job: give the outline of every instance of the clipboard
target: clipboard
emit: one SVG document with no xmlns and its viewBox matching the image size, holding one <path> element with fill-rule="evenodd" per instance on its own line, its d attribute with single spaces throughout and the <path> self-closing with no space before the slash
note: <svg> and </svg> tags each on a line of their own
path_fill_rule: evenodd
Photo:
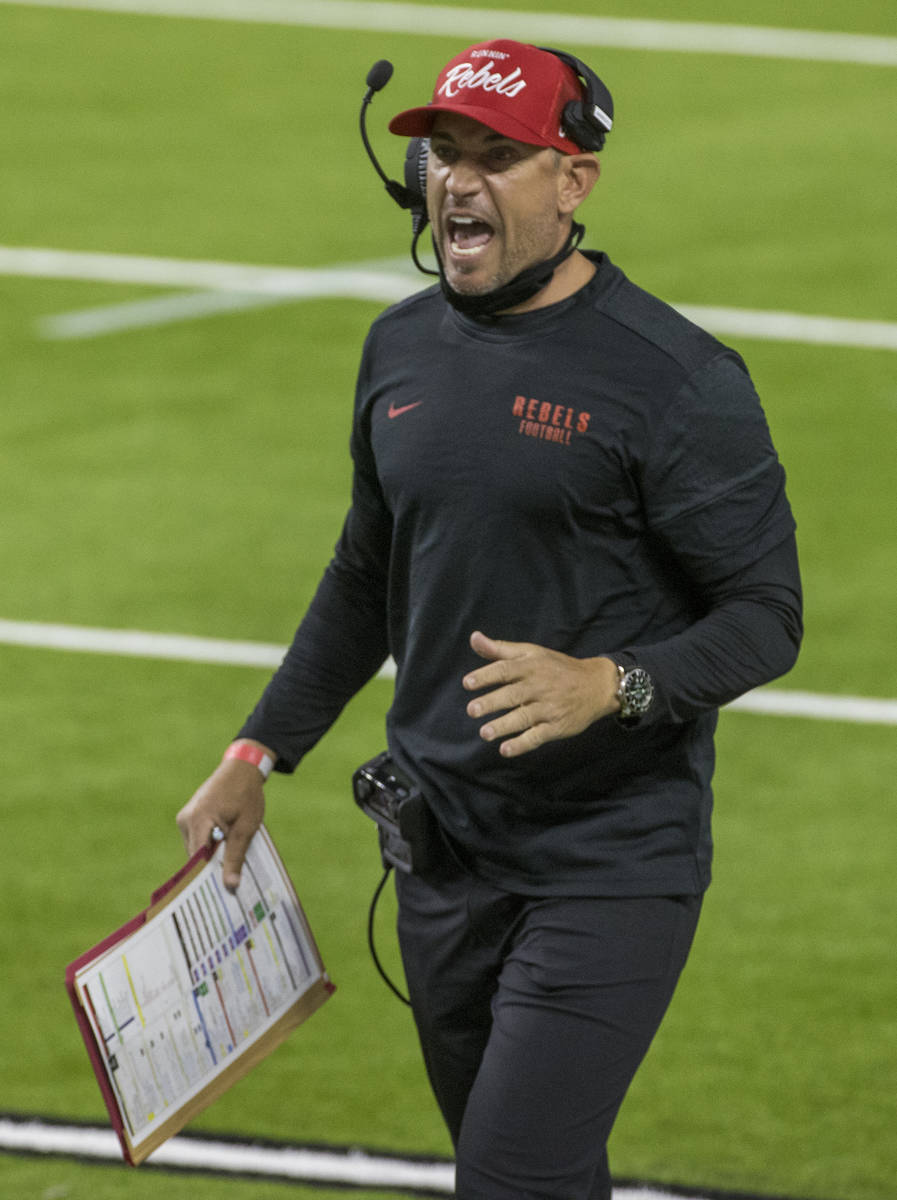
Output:
<svg viewBox="0 0 897 1200">
<path fill-rule="evenodd" d="M 222 886 L 223 843 L 202 849 L 154 893 L 147 908 L 67 966 L 65 976 L 66 989 L 125 1161 L 136 1166 L 266 1057 L 330 997 L 334 991 L 294 887 L 266 829 L 261 827 L 250 843 L 237 892 L 232 895 Z"/>
</svg>

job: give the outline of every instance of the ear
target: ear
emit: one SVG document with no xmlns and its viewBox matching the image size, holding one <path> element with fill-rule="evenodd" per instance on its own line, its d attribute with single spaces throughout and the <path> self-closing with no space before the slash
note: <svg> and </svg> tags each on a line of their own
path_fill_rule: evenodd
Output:
<svg viewBox="0 0 897 1200">
<path fill-rule="evenodd" d="M 564 156 L 561 161 L 558 176 L 558 204 L 560 215 L 571 215 L 586 199 L 597 182 L 600 175 L 600 162 L 592 152 Z"/>
</svg>

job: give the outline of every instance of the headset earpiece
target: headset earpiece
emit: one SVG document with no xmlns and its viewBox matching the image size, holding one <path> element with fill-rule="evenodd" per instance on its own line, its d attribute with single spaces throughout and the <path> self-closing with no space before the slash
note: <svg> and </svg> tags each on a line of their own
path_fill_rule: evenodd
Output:
<svg viewBox="0 0 897 1200">
<path fill-rule="evenodd" d="M 405 187 L 412 218 L 412 226 L 415 237 L 419 235 L 427 224 L 426 194 L 427 162 L 429 147 L 429 138 L 416 137 L 409 140 L 406 152 L 404 171 Z"/>
<path fill-rule="evenodd" d="M 613 123 L 613 102 L 611 94 L 600 78 L 581 60 L 563 51 L 547 47 L 538 47 L 544 51 L 553 54 L 573 70 L 584 87 L 585 93 L 582 99 L 568 102 L 563 113 L 562 121 L 565 134 L 585 151 L 600 151 L 604 146 L 606 135 L 611 130 Z"/>
</svg>

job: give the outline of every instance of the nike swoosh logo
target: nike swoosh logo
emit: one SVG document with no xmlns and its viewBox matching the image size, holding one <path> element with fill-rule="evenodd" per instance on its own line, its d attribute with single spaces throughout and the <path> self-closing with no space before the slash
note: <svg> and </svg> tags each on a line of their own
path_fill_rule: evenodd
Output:
<svg viewBox="0 0 897 1200">
<path fill-rule="evenodd" d="M 394 419 L 407 412 L 421 405 L 424 402 L 420 401 L 397 407 L 391 401 L 388 411 L 388 418 Z"/>
</svg>

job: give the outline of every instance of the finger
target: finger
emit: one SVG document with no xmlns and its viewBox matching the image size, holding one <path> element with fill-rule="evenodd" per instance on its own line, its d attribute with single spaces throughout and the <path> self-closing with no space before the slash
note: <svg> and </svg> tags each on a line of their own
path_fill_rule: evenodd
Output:
<svg viewBox="0 0 897 1200">
<path fill-rule="evenodd" d="M 479 657 L 492 660 L 519 658 L 533 648 L 529 644 L 493 639 L 479 631 L 474 631 L 469 638 L 470 646 Z"/>
<path fill-rule="evenodd" d="M 550 739 L 546 734 L 547 726 L 542 724 L 527 728 L 520 735 L 504 741 L 499 745 L 499 753 L 506 758 L 514 758 L 536 749 Z"/>
<path fill-rule="evenodd" d="M 515 684 L 498 688 L 474 699 L 468 703 L 466 711 L 469 716 L 476 718 L 496 712 L 514 709 L 525 701 L 519 686 Z"/>
<path fill-rule="evenodd" d="M 481 688 L 510 682 L 520 677 L 522 672 L 527 669 L 527 660 L 531 661 L 543 649 L 532 644 L 492 639 L 479 631 L 475 631 L 470 638 L 470 645 L 479 656 L 491 660 L 489 665 L 469 673 L 463 680 L 464 687 L 468 690 L 477 690 Z"/>
<path fill-rule="evenodd" d="M 214 823 L 211 819 L 191 812 L 185 807 L 177 816 L 176 820 L 187 855 L 191 857 L 202 847 L 209 844 Z"/>
<path fill-rule="evenodd" d="M 471 647 L 478 656 L 485 659 L 493 660 L 499 657 L 498 643 L 478 630 L 473 632 L 470 636 L 469 642 Z"/>
<path fill-rule="evenodd" d="M 471 691 L 491 687 L 498 687 L 512 682 L 520 676 L 523 654 L 516 652 L 527 648 L 523 644 L 495 642 L 485 638 L 485 642 L 494 647 L 514 648 L 514 653 L 503 653 L 500 658 L 498 654 L 492 655 L 481 654 L 481 657 L 492 657 L 489 665 L 477 669 L 467 674 L 462 681 L 464 688 Z M 473 645 L 473 638 L 479 635 L 473 634 L 471 641 Z"/>
<path fill-rule="evenodd" d="M 483 740 L 490 742 L 524 732 L 540 722 L 527 707 L 522 705 L 481 727 L 479 732 Z"/>
<path fill-rule="evenodd" d="M 192 856 L 191 843 L 192 835 L 190 827 L 183 817 L 181 813 L 178 813 L 176 820 L 177 827 L 181 836 L 185 851 L 188 856 Z"/>
<path fill-rule="evenodd" d="M 485 688 L 496 688 L 511 682 L 511 664 L 505 660 L 491 663 L 489 666 L 478 669 L 465 676 L 462 682 L 465 690 L 476 691 Z"/>
<path fill-rule="evenodd" d="M 222 881 L 227 890 L 235 892 L 240 884 L 242 869 L 249 845 L 258 827 L 248 820 L 238 820 L 226 834 L 225 847 L 222 863 Z"/>
</svg>

